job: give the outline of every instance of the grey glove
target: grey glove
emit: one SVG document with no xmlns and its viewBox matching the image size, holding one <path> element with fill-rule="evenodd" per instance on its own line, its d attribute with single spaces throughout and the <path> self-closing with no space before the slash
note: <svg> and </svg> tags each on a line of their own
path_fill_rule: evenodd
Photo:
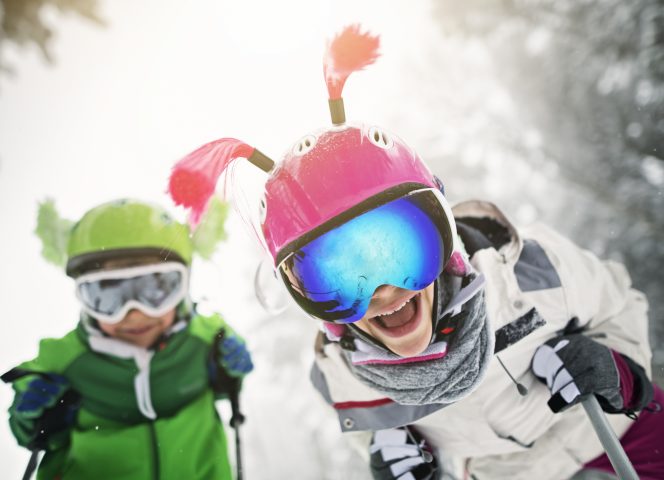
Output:
<svg viewBox="0 0 664 480">
<path fill-rule="evenodd" d="M 539 380 L 546 384 L 552 395 L 547 403 L 553 412 L 564 410 L 577 403 L 587 394 L 595 394 L 606 412 L 619 412 L 623 410 L 623 399 L 620 389 L 620 377 L 610 349 L 581 334 L 570 334 L 551 339 L 537 349 L 532 360 L 532 370 Z"/>
</svg>

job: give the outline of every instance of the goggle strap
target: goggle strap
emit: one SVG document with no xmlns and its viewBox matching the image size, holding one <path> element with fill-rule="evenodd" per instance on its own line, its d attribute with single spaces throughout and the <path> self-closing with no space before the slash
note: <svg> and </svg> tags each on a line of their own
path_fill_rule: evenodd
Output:
<svg viewBox="0 0 664 480">
<path fill-rule="evenodd" d="M 153 273 L 162 273 L 174 271 L 179 271 L 183 273 L 187 272 L 187 267 L 183 264 L 179 262 L 164 262 L 162 263 L 142 265 L 118 269 L 100 270 L 84 274 L 76 278 L 75 282 L 77 286 L 82 283 L 87 283 L 100 280 L 120 280 L 129 278 L 133 278 Z"/>
</svg>

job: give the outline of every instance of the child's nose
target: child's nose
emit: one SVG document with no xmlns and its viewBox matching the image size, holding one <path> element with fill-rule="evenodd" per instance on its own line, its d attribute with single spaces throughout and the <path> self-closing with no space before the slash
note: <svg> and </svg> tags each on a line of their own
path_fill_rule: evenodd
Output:
<svg viewBox="0 0 664 480">
<path fill-rule="evenodd" d="M 388 298 L 398 291 L 400 288 L 390 285 L 380 285 L 374 292 L 371 298 L 373 300 L 378 300 Z"/>
<path fill-rule="evenodd" d="M 138 309 L 133 308 L 129 311 L 125 317 L 125 319 L 140 319 L 146 317 L 146 315 Z"/>
</svg>

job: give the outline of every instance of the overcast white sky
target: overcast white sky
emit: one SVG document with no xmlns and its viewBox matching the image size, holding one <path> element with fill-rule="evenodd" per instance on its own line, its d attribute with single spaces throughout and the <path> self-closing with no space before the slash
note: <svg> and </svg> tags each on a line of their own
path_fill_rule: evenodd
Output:
<svg viewBox="0 0 664 480">
<path fill-rule="evenodd" d="M 344 94 L 349 118 L 385 123 L 394 112 L 390 102 L 398 83 L 389 80 L 399 76 L 404 60 L 417 57 L 417 47 L 431 27 L 427 14 L 428 2 L 270 0 L 214 1 L 100 1 L 105 28 L 51 10 L 43 13 L 56 32 L 53 48 L 56 65 L 47 67 L 36 50 L 7 49 L 6 56 L 17 70 L 15 78 L 0 78 L 0 251 L 0 291 L 3 333 L 0 337 L 0 369 L 4 371 L 35 355 L 39 338 L 62 335 L 76 324 L 77 310 L 71 280 L 41 258 L 39 240 L 34 236 L 37 202 L 51 196 L 64 217 L 77 220 L 89 207 L 114 198 L 128 196 L 170 205 L 164 191 L 171 164 L 200 144 L 224 136 L 236 136 L 276 158 L 302 135 L 329 122 L 321 62 L 325 38 L 345 24 L 358 21 L 382 37 L 384 55 L 375 66 L 349 80 Z M 194 297 L 206 296 L 249 340 L 250 345 L 260 349 L 251 334 L 265 315 L 253 301 L 251 279 L 262 252 L 252 243 L 235 215 L 228 222 L 230 237 L 211 265 L 196 264 L 194 271 Z M 11 402 L 11 388 L 0 387 L 0 458 L 4 478 L 19 478 L 27 462 L 28 452 L 17 447 L 7 427 L 5 410 Z M 259 405 L 267 394 L 260 381 L 271 376 L 257 369 L 254 382 L 248 385 L 247 409 Z M 242 169 L 248 179 L 247 192 L 260 190 L 261 173 Z M 270 425 L 258 427 L 256 422 L 247 426 L 249 438 L 258 438 L 261 429 L 274 430 Z M 253 478 L 279 478 L 266 473 L 255 467 Z M 306 323 L 302 331 L 312 336 L 316 326 Z M 248 452 L 250 465 L 257 457 Z"/>
</svg>

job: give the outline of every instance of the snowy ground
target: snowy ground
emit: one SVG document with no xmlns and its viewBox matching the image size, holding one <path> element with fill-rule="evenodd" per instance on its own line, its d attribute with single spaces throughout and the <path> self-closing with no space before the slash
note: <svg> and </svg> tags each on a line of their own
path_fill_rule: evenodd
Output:
<svg viewBox="0 0 664 480">
<path fill-rule="evenodd" d="M 308 2 L 301 0 L 259 3 L 199 1 L 192 3 L 153 0 L 144 2 L 105 2 L 101 12 L 108 26 L 101 29 L 47 12 L 59 35 L 54 44 L 56 67 L 45 67 L 34 52 L 6 52 L 15 62 L 17 78 L 0 80 L 0 219 L 5 227 L 0 250 L 0 293 L 6 334 L 0 338 L 0 370 L 35 355 L 38 338 L 62 335 L 75 324 L 76 310 L 71 281 L 39 257 L 39 245 L 33 233 L 37 200 L 53 196 L 64 217 L 77 218 L 90 206 L 122 195 L 168 203 L 163 191 L 170 166 L 178 158 L 209 139 L 234 135 L 276 157 L 307 131 L 329 123 L 320 61 L 324 36 L 350 21 L 359 21 L 383 36 L 383 55 L 377 64 L 348 82 L 345 96 L 348 118 L 382 124 L 408 141 L 444 180 L 452 202 L 478 196 L 498 202 L 521 225 L 542 218 L 570 234 L 590 218 L 611 219 L 611 213 L 593 201 L 583 189 L 565 180 L 556 164 L 542 152 L 540 135 L 523 119 L 511 93 L 495 80 L 496 66 L 486 45 L 443 36 L 427 2 L 361 2 Z M 254 355 L 256 370 L 247 380 L 241 404 L 248 419 L 242 430 L 246 479 L 369 479 L 366 465 L 342 441 L 335 418 L 309 384 L 308 373 L 313 356 L 312 341 L 318 327 L 292 307 L 274 318 L 260 308 L 253 293 L 253 274 L 263 254 L 250 240 L 240 219 L 234 214 L 229 221 L 229 241 L 221 247 L 212 264 L 195 263 L 192 294 L 208 308 L 219 310 L 245 336 Z M 16 446 L 7 428 L 0 428 L 0 460 L 5 478 L 19 478 L 29 455 Z M 245 178 L 244 189 L 251 200 L 260 188 L 260 173 L 239 167 L 236 176 Z M 0 408 L 10 406 L 10 390 L 0 388 Z M 227 419 L 228 406 L 221 405 Z"/>
</svg>

